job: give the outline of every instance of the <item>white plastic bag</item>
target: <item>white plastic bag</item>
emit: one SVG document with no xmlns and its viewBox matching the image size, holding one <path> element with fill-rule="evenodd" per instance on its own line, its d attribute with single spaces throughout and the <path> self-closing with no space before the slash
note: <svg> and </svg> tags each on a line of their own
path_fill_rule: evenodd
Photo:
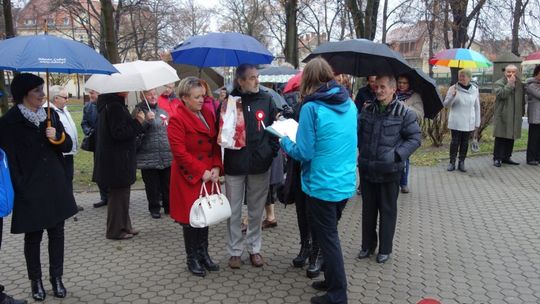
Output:
<svg viewBox="0 0 540 304">
<path fill-rule="evenodd" d="M 231 149 L 238 150 L 246 146 L 245 124 L 242 110 L 241 97 L 229 96 L 226 103 L 222 104 L 221 108 L 219 125 L 220 125 L 218 136 L 218 143 L 221 147 Z"/>
</svg>

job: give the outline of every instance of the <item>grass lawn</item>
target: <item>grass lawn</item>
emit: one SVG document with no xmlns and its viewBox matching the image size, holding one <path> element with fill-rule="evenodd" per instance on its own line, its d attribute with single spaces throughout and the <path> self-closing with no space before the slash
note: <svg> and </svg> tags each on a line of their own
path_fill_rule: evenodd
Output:
<svg viewBox="0 0 540 304">
<path fill-rule="evenodd" d="M 418 166 L 431 166 L 435 165 L 441 161 L 449 159 L 449 145 L 451 137 L 449 133 L 444 136 L 443 146 L 439 147 L 433 147 L 429 138 L 424 138 L 421 147 L 410 157 L 411 164 Z M 492 136 L 493 131 L 490 125 L 483 133 L 483 137 L 480 143 L 480 152 L 474 153 L 469 149 L 467 157 L 472 157 L 492 154 L 493 150 L 494 140 Z M 527 146 L 527 142 L 528 130 L 523 129 L 522 131 L 521 138 L 515 141 L 514 147 L 514 151 L 518 151 L 525 150 Z"/>
</svg>

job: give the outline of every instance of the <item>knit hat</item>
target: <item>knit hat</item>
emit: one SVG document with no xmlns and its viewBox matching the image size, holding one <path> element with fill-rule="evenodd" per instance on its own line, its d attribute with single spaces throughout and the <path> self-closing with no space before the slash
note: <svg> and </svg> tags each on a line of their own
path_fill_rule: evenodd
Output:
<svg viewBox="0 0 540 304">
<path fill-rule="evenodd" d="M 17 75 L 16 75 L 11 83 L 11 92 L 15 103 L 22 103 L 23 99 L 28 93 L 28 92 L 37 87 L 45 83 L 42 78 L 30 73 L 22 73 Z"/>
</svg>

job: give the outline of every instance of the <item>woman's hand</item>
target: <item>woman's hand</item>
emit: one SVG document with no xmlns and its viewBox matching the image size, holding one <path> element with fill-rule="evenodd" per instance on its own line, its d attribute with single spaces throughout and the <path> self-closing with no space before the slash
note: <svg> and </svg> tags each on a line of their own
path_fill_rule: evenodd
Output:
<svg viewBox="0 0 540 304">
<path fill-rule="evenodd" d="M 212 179 L 212 174 L 209 170 L 205 170 L 202 177 L 203 182 L 207 182 Z"/>
<path fill-rule="evenodd" d="M 220 169 L 217 167 L 213 167 L 215 168 L 212 168 L 210 172 L 211 172 L 211 178 L 213 182 L 218 182 L 219 180 L 220 173 Z"/>
<path fill-rule="evenodd" d="M 136 117 L 135 117 L 137 121 L 141 124 L 142 124 L 145 118 L 145 115 L 143 111 L 139 111 L 136 115 Z"/>
<path fill-rule="evenodd" d="M 46 130 L 46 137 L 52 140 L 56 140 L 56 129 L 53 127 L 47 127 Z"/>
<path fill-rule="evenodd" d="M 148 111 L 146 114 L 146 119 L 147 121 L 151 121 L 151 120 L 155 119 L 155 113 L 151 111 Z"/>
</svg>

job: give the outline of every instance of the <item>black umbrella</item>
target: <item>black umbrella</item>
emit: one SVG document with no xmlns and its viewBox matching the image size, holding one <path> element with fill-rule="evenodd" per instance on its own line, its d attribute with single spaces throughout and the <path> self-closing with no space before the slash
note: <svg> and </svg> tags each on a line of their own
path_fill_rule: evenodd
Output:
<svg viewBox="0 0 540 304">
<path fill-rule="evenodd" d="M 408 77 L 411 89 L 421 95 L 422 100 L 424 108 L 424 113 L 426 118 L 433 119 L 439 112 L 443 108 L 442 99 L 437 87 L 435 80 L 425 74 L 422 70 L 418 69 L 414 69 L 409 72 L 404 74 Z"/>
<path fill-rule="evenodd" d="M 315 57 L 320 56 L 327 60 L 336 73 L 342 73 L 357 76 L 366 76 L 387 74 L 394 75 L 398 75 L 406 73 L 412 70 L 405 60 L 400 54 L 395 52 L 385 44 L 378 43 L 364 39 L 353 39 L 335 42 L 328 42 L 319 46 L 308 56 L 302 62 L 307 62 Z"/>
</svg>

